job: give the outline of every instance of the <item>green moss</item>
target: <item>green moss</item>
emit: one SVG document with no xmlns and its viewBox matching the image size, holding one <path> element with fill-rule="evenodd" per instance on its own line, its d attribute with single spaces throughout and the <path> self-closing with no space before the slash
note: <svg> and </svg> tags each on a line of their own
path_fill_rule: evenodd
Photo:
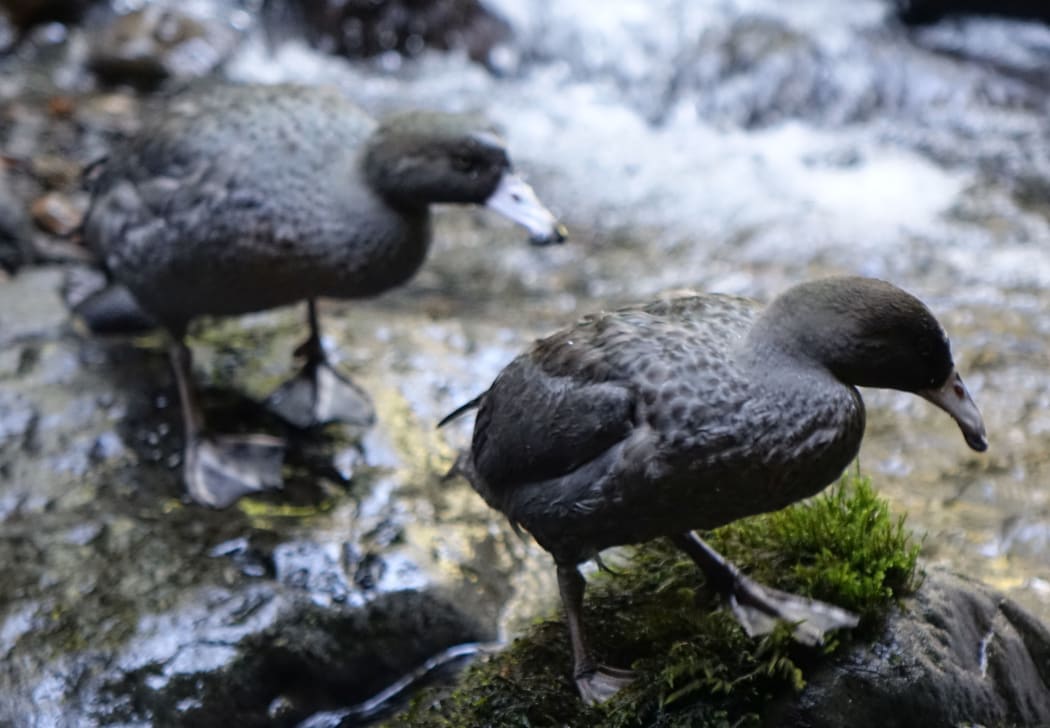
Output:
<svg viewBox="0 0 1050 728">
<path fill-rule="evenodd" d="M 781 588 L 830 602 L 860 614 L 869 621 L 883 611 L 893 597 L 914 591 L 918 586 L 916 563 L 920 546 L 912 541 L 904 526 L 904 517 L 892 518 L 885 501 L 874 492 L 869 479 L 858 475 L 846 475 L 835 488 L 806 503 L 758 518 L 741 522 L 715 532 L 709 542 L 754 578 L 776 584 Z"/>
<path fill-rule="evenodd" d="M 423 693 L 408 711 L 387 723 L 395 727 L 536 726 L 684 727 L 760 725 L 760 708 L 774 695 L 803 688 L 805 671 L 839 646 L 835 639 L 818 651 L 794 644 L 787 626 L 758 640 L 747 637 L 714 595 L 704 588 L 702 575 L 688 559 L 661 540 L 632 549 L 631 565 L 619 573 L 591 576 L 585 606 L 585 623 L 602 660 L 613 666 L 630 666 L 638 672 L 636 683 L 603 706 L 587 707 L 578 698 L 570 673 L 571 657 L 565 628 L 560 618 L 540 622 L 502 653 L 472 666 L 454 691 Z M 779 512 L 741 521 L 706 535 L 709 543 L 754 578 L 769 585 L 835 603 L 862 614 L 861 633 L 876 626 L 894 599 L 915 589 L 918 547 L 864 477 L 849 475 L 825 494 Z"/>
</svg>

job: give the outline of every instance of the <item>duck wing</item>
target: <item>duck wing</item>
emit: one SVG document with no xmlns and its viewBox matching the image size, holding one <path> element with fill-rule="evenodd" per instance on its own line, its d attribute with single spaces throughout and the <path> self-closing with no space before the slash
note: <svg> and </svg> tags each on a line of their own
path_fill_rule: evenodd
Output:
<svg viewBox="0 0 1050 728">
<path fill-rule="evenodd" d="M 511 489 L 518 485 L 550 480 L 566 475 L 600 456 L 628 436 L 634 427 L 635 395 L 629 384 L 619 381 L 591 381 L 579 376 L 551 376 L 528 354 L 517 359 L 504 370 L 481 400 L 469 456 L 474 473 L 493 492 Z"/>
</svg>

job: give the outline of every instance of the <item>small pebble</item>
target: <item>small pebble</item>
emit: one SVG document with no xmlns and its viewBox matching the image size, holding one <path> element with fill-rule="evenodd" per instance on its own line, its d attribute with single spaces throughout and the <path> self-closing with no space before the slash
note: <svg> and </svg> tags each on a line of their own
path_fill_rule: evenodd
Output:
<svg viewBox="0 0 1050 728">
<path fill-rule="evenodd" d="M 31 207 L 31 216 L 38 227 L 47 232 L 64 237 L 73 233 L 80 225 L 84 211 L 68 197 L 60 193 L 50 192 L 34 200 Z"/>
</svg>

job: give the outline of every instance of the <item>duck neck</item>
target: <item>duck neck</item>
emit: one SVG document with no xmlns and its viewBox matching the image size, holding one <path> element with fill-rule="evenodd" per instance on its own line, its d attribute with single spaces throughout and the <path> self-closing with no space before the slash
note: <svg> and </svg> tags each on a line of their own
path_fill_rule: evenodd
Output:
<svg viewBox="0 0 1050 728">
<path fill-rule="evenodd" d="M 373 190 L 392 208 L 412 214 L 422 214 L 434 200 L 435 194 L 424 184 L 430 180 L 418 180 L 419 166 L 412 158 L 406 159 L 402 158 L 403 152 L 385 136 L 376 134 L 366 147 L 360 161 L 361 173 L 369 187 Z"/>
<path fill-rule="evenodd" d="M 829 362 L 826 339 L 830 335 L 824 322 L 816 320 L 799 323 L 804 319 L 791 303 L 782 298 L 775 301 L 757 317 L 743 344 L 741 351 L 745 363 L 760 373 L 775 374 L 779 371 L 806 372 L 814 376 L 824 375 L 838 381 Z"/>
<path fill-rule="evenodd" d="M 771 479 L 778 481 L 769 498 L 774 499 L 776 493 L 784 494 L 784 504 L 818 492 L 836 479 L 858 454 L 865 424 L 865 409 L 860 395 L 855 387 L 836 378 L 829 368 L 773 322 L 754 329 L 739 351 L 739 362 L 755 392 L 752 401 L 764 411 L 755 413 L 756 422 L 766 420 L 779 424 L 760 434 L 756 448 Z"/>
</svg>

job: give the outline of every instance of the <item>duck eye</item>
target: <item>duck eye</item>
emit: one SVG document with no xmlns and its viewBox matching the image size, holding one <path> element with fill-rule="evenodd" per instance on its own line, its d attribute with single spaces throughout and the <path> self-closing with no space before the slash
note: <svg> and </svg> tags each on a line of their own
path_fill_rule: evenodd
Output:
<svg viewBox="0 0 1050 728">
<path fill-rule="evenodd" d="M 452 165 L 455 170 L 462 173 L 474 175 L 478 174 L 480 170 L 480 164 L 477 159 L 466 155 L 454 155 L 452 158 Z"/>
</svg>

